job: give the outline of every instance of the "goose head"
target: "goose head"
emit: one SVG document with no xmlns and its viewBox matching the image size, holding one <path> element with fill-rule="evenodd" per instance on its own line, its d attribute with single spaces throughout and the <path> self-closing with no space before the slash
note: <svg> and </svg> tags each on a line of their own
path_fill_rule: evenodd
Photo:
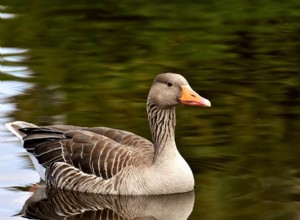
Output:
<svg viewBox="0 0 300 220">
<path fill-rule="evenodd" d="M 211 105 L 210 101 L 202 97 L 193 90 L 189 85 L 187 81 L 184 77 L 179 74 L 171 73 L 162 73 L 157 76 L 154 80 L 149 93 L 148 98 L 148 102 L 155 104 L 158 108 L 163 109 L 169 109 L 174 107 L 177 105 L 181 104 L 193 106 L 210 107 Z"/>
</svg>

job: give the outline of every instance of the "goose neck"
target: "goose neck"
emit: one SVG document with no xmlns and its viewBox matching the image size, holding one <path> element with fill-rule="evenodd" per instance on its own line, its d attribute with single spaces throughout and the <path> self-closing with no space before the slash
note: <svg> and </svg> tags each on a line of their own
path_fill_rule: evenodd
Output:
<svg viewBox="0 0 300 220">
<path fill-rule="evenodd" d="M 154 145 L 154 160 L 155 160 L 157 156 L 162 154 L 164 152 L 168 151 L 167 147 L 168 148 L 172 148 L 175 146 L 176 149 L 175 138 L 174 134 L 175 132 L 176 120 L 175 107 L 174 107 L 163 109 L 156 105 L 150 101 L 148 101 L 147 106 L 147 110 L 149 123 L 152 136 L 152 138 Z"/>
</svg>

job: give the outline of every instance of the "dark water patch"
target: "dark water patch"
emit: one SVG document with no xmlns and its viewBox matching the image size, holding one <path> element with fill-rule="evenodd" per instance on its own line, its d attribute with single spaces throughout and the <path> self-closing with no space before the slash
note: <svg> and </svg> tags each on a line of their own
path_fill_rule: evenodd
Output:
<svg viewBox="0 0 300 220">
<path fill-rule="evenodd" d="M 19 143 L 7 133 L 3 126 L 6 121 L 25 120 L 42 125 L 55 124 L 73 124 L 85 126 L 109 126 L 134 132 L 150 139 L 145 108 L 145 101 L 153 77 L 160 72 L 172 71 L 182 73 L 197 92 L 212 101 L 212 108 L 204 109 L 177 107 L 176 142 L 181 153 L 187 160 L 195 174 L 196 189 L 194 209 L 189 219 L 297 219 L 299 215 L 299 144 L 300 80 L 299 73 L 300 23 L 299 2 L 295 0 L 282 2 L 267 0 L 250 2 L 225 0 L 216 2 L 161 2 L 157 3 L 141 1 L 135 4 L 110 2 L 91 3 L 84 1 L 68 4 L 61 1 L 22 2 L 17 0 L 11 0 L 3 10 L 9 15 L 0 26 L 1 57 L 1 123 L 1 187 L 14 187 L 13 192 L 1 188 L 0 194 L 6 197 L 7 209 L 3 216 L 20 211 L 23 203 L 9 203 L 25 193 L 29 194 L 27 186 L 39 180 L 25 156 Z M 8 162 L 12 163 L 10 168 L 5 167 Z"/>
</svg>

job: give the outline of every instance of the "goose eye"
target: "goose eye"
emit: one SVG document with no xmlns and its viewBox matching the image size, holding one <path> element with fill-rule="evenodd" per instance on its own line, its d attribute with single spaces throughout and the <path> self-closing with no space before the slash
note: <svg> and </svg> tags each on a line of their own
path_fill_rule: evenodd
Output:
<svg viewBox="0 0 300 220">
<path fill-rule="evenodd" d="M 169 81 L 168 83 L 167 81 L 167 85 L 170 87 L 174 86 L 173 85 L 173 83 Z"/>
</svg>

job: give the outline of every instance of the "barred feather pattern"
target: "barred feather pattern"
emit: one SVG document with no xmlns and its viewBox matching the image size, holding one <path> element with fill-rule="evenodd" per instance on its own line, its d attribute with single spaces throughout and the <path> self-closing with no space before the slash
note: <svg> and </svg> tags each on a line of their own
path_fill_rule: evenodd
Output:
<svg viewBox="0 0 300 220">
<path fill-rule="evenodd" d="M 104 183 L 105 185 L 105 181 L 103 178 L 92 175 L 87 174 L 66 163 L 59 162 L 52 164 L 47 170 L 46 176 L 47 176 L 46 182 L 47 186 L 56 188 L 62 188 L 68 190 L 72 190 L 84 192 L 88 192 L 92 193 L 95 192 L 99 192 L 98 187 L 103 188 Z M 102 191 L 101 189 L 100 192 Z"/>
<path fill-rule="evenodd" d="M 30 123 L 19 121 L 13 122 L 6 125 L 10 131 L 24 141 L 24 147 L 27 151 L 42 179 L 46 181 L 48 186 L 78 191 L 108 194 L 139 195 L 144 194 L 161 194 L 191 191 L 195 185 L 192 173 L 186 161 L 182 158 L 177 149 L 174 136 L 176 122 L 175 113 L 175 106 L 179 104 L 179 99 L 182 95 L 182 86 L 188 86 L 187 82 L 181 75 L 170 73 L 165 73 L 157 76 L 154 80 L 148 96 L 147 107 L 148 118 L 152 136 L 153 143 L 139 136 L 129 132 L 105 127 L 97 127 L 91 128 L 68 125 L 38 126 Z"/>
<path fill-rule="evenodd" d="M 175 107 L 170 108 L 166 109 L 159 108 L 157 105 L 150 101 L 148 101 L 147 104 L 148 119 L 152 133 L 152 138 L 154 145 L 154 160 L 164 149 L 167 140 L 170 139 L 174 139 L 174 134 L 176 123 L 176 118 Z"/>
<path fill-rule="evenodd" d="M 34 193 L 26 202 L 21 213 L 23 217 L 31 219 L 72 220 L 78 219 L 101 220 L 162 220 L 168 219 L 177 220 L 187 219 L 193 208 L 194 200 L 194 192 L 177 194 L 153 196 L 120 196 L 106 195 L 85 193 L 48 188 L 41 186 Z"/>
<path fill-rule="evenodd" d="M 138 174 L 142 167 L 148 167 L 153 161 L 153 156 L 154 148 L 152 143 L 144 138 L 127 131 L 102 127 L 98 127 L 88 128 L 64 125 L 60 125 L 41 127 L 34 127 L 29 124 L 26 128 L 19 128 L 20 122 L 16 122 L 13 126 L 15 130 L 19 132 L 24 142 L 24 148 L 36 158 L 40 165 L 46 169 L 45 180 L 49 186 L 56 188 L 60 188 L 85 192 L 101 193 L 106 194 L 133 194 L 135 189 L 131 188 L 131 183 L 127 183 L 129 178 L 133 178 L 137 182 L 142 182 L 136 186 L 137 190 L 145 185 L 143 181 L 135 178 Z M 23 121 L 22 124 L 27 125 Z"/>
<path fill-rule="evenodd" d="M 41 195 L 42 191 L 47 197 L 39 200 L 35 198 L 25 206 L 23 211 L 24 217 L 32 219 L 79 219 L 91 219 L 95 220 L 106 219 L 133 219 L 135 216 L 128 209 L 128 199 L 130 203 L 131 197 L 107 196 L 109 195 L 93 194 L 84 193 L 73 191 L 65 191 L 57 189 L 50 188 L 44 189 L 38 189 Z"/>
<path fill-rule="evenodd" d="M 88 174 L 83 172 L 71 165 L 63 162 L 58 162 L 53 164 L 47 169 L 46 174 L 47 177 L 46 181 L 46 185 L 51 188 L 60 188 L 66 190 L 79 191 L 81 192 L 106 194 L 117 195 L 121 194 L 126 195 L 131 195 L 144 191 L 146 187 L 141 179 L 143 175 L 141 171 L 143 170 L 137 167 L 136 169 L 131 166 L 125 168 L 120 172 L 111 178 L 107 180 L 97 176 Z M 135 185 L 131 185 L 134 181 Z"/>
<path fill-rule="evenodd" d="M 85 173 L 92 174 L 96 176 L 100 177 L 104 179 L 108 179 L 112 177 L 125 167 L 131 164 L 132 161 L 130 160 L 132 152 L 132 148 L 118 143 L 114 141 L 110 141 L 107 137 L 98 135 L 89 131 L 78 130 L 69 131 L 64 133 L 66 139 L 61 140 L 61 144 L 64 158 L 65 162 L 79 169 Z"/>
</svg>

